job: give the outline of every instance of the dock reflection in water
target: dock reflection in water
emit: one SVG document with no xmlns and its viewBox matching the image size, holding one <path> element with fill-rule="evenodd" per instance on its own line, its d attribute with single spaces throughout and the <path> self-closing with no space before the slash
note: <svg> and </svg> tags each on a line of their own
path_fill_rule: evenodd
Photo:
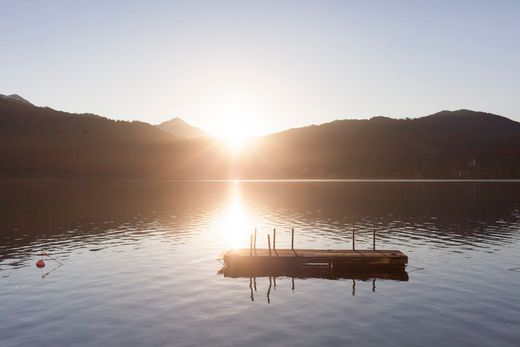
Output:
<svg viewBox="0 0 520 347">
<path fill-rule="evenodd" d="M 272 289 L 276 289 L 276 284 L 277 278 L 290 278 L 292 291 L 296 289 L 295 280 L 313 279 L 336 280 L 352 280 L 352 296 L 356 296 L 356 281 L 372 281 L 372 292 L 376 292 L 376 280 L 386 280 L 408 282 L 409 278 L 408 273 L 402 269 L 358 269 L 354 270 L 344 269 L 331 269 L 327 266 L 312 266 L 307 266 L 289 267 L 273 269 L 255 269 L 233 268 L 225 266 L 217 273 L 227 278 L 233 278 L 238 279 L 249 278 L 249 286 L 251 301 L 255 301 L 255 294 L 257 291 L 257 278 L 268 279 L 269 285 L 267 292 L 267 302 L 270 303 Z M 302 281 L 302 285 L 306 282 Z"/>
</svg>

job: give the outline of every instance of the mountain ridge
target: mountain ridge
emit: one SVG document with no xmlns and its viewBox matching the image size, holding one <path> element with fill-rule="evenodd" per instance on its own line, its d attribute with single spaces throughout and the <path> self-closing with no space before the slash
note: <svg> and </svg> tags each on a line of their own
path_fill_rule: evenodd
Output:
<svg viewBox="0 0 520 347">
<path fill-rule="evenodd" d="M 257 179 L 279 179 L 350 178 L 358 179 L 461 178 L 520 178 L 520 123 L 495 114 L 468 110 L 442 111 L 423 117 L 408 119 L 393 119 L 385 117 L 374 117 L 370 119 L 338 120 L 318 125 L 290 129 L 256 139 L 238 155 L 231 155 L 224 145 L 210 137 L 185 138 L 173 135 L 157 127 L 144 122 L 117 121 L 91 114 L 74 114 L 32 105 L 8 98 L 1 97 L 0 105 L 0 176 L 15 177 L 78 177 L 169 179 L 223 179 L 234 178 Z M 188 124 L 178 118 L 174 124 Z"/>
<path fill-rule="evenodd" d="M 0 98 L 7 99 L 15 101 L 22 103 L 28 104 L 29 105 L 34 106 L 34 105 L 24 98 L 17 94 L 6 95 L 0 94 Z"/>
</svg>

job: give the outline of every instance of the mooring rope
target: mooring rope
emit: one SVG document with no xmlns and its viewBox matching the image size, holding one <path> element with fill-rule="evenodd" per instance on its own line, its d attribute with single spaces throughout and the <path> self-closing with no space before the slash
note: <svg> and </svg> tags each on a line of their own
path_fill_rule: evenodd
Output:
<svg viewBox="0 0 520 347">
<path fill-rule="evenodd" d="M 408 268 L 414 268 L 410 271 L 406 271 L 409 273 L 417 271 L 420 271 L 426 269 L 423 267 L 417 267 L 410 265 L 405 266 Z"/>
<path fill-rule="evenodd" d="M 51 260 L 52 260 L 61 265 L 62 265 L 64 264 L 60 262 L 60 261 L 55 258 L 50 256 L 47 252 L 42 252 L 41 257 L 43 258 L 44 256 Z"/>
</svg>

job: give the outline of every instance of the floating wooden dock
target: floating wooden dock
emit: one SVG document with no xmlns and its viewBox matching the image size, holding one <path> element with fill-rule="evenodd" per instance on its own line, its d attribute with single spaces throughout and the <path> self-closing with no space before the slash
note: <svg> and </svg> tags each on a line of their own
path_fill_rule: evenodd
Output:
<svg viewBox="0 0 520 347">
<path fill-rule="evenodd" d="M 373 249 L 367 250 L 355 250 L 355 231 L 352 232 L 352 250 L 339 249 L 335 250 L 299 249 L 294 249 L 294 228 L 291 237 L 291 249 L 276 249 L 276 229 L 273 229 L 273 245 L 271 249 L 271 236 L 267 235 L 268 249 L 256 249 L 256 230 L 251 236 L 250 248 L 228 250 L 221 257 L 229 273 L 262 273 L 280 270 L 284 272 L 291 271 L 301 271 L 312 266 L 325 266 L 330 270 L 364 271 L 377 269 L 403 271 L 408 261 L 408 257 L 399 250 L 376 250 L 375 244 L 376 242 L 375 231 L 373 231 Z"/>
<path fill-rule="evenodd" d="M 399 267 L 372 267 L 344 266 L 329 268 L 328 263 L 322 266 L 316 265 L 303 265 L 289 266 L 285 265 L 279 266 L 261 266 L 257 265 L 251 267 L 245 266 L 224 266 L 218 273 L 225 277 L 236 278 L 285 277 L 303 279 L 312 278 L 327 279 L 332 280 L 347 279 L 360 280 L 364 281 L 374 279 L 401 281 L 409 281 L 408 273 L 403 269 Z"/>
<path fill-rule="evenodd" d="M 396 250 L 326 250 L 304 249 L 254 249 L 251 253 L 251 249 L 235 249 L 225 252 L 222 258 L 226 266 L 231 268 L 244 269 L 289 267 L 312 266 L 327 266 L 330 268 L 371 268 L 375 267 L 382 268 L 387 268 L 404 269 L 408 261 L 407 256 L 400 251 Z"/>
</svg>

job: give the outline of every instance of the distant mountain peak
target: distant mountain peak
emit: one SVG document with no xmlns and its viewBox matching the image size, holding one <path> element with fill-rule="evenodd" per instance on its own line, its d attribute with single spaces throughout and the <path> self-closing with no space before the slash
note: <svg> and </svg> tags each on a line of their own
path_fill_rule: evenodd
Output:
<svg viewBox="0 0 520 347">
<path fill-rule="evenodd" d="M 156 125 L 159 128 L 177 137 L 185 139 L 190 139 L 204 137 L 208 136 L 204 131 L 196 127 L 194 127 L 189 124 L 180 117 L 174 117 L 174 118 Z"/>
<path fill-rule="evenodd" d="M 19 95 L 17 94 L 6 95 L 0 94 L 0 98 L 19 102 L 33 106 L 34 105 Z"/>
<path fill-rule="evenodd" d="M 191 128 L 191 125 L 179 117 L 175 117 L 171 119 L 163 122 L 158 125 L 159 127 L 168 125 L 185 126 L 190 126 Z"/>
</svg>

